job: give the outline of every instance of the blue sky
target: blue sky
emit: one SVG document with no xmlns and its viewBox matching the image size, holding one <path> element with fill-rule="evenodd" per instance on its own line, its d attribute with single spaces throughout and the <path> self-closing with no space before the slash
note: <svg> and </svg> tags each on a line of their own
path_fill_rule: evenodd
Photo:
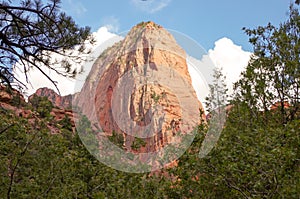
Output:
<svg viewBox="0 0 300 199">
<path fill-rule="evenodd" d="M 150 0 L 146 1 L 138 0 L 108 0 L 104 1 L 96 0 L 63 0 L 62 9 L 76 20 L 76 22 L 82 26 L 90 26 L 94 32 L 103 25 L 110 26 L 110 31 L 117 32 L 127 31 L 136 24 L 142 21 L 153 21 L 161 25 L 166 28 L 175 30 L 183 33 L 195 40 L 207 50 L 214 48 L 214 42 L 224 37 L 231 39 L 237 45 L 242 46 L 243 50 L 252 51 L 252 47 L 248 42 L 248 38 L 241 29 L 244 27 L 254 28 L 260 25 L 265 25 L 269 22 L 276 25 L 285 20 L 287 16 L 290 0 L 233 0 L 219 1 L 189 0 L 185 1 L 181 0 Z"/>
<path fill-rule="evenodd" d="M 183 33 L 195 41 L 203 47 L 206 52 L 201 49 L 202 52 L 195 51 L 191 46 L 182 46 L 182 44 L 190 44 L 186 42 L 179 43 L 191 57 L 196 58 L 195 63 L 213 63 L 215 67 L 219 67 L 223 68 L 223 72 L 226 76 L 227 85 L 230 91 L 233 91 L 232 86 L 240 77 L 240 73 L 244 70 L 247 65 L 251 55 L 252 47 L 248 41 L 248 37 L 242 30 L 243 27 L 254 28 L 260 25 L 265 25 L 269 22 L 276 25 L 286 20 L 290 2 L 290 0 L 254 0 L 250 1 L 240 0 L 213 1 L 195 0 L 147 0 L 146 2 L 141 0 L 108 0 L 104 1 L 96 0 L 62 0 L 62 10 L 73 17 L 80 26 L 90 26 L 95 33 L 99 45 L 110 38 L 114 38 L 116 33 L 120 33 L 130 30 L 133 26 L 142 21 L 153 21 L 168 29 L 174 30 L 178 33 Z M 32 81 L 28 83 L 26 93 L 31 94 L 38 88 L 43 87 L 47 87 L 55 89 L 51 82 L 46 79 L 42 79 L 40 72 L 31 70 L 30 77 Z M 49 71 L 48 75 L 59 82 L 58 86 L 62 94 L 65 95 L 75 92 L 73 79 L 67 79 Z M 196 79 L 194 88 L 200 88 L 202 97 L 209 93 L 207 89 L 200 86 L 203 84 L 197 81 L 202 79 L 198 76 L 193 77 L 191 73 L 192 78 Z M 26 81 L 22 71 L 15 71 L 22 81 Z M 87 75 L 89 71 L 86 66 L 83 66 Z M 81 65 L 73 65 L 81 69 Z M 207 77 L 206 73 L 201 75 Z M 202 58 L 202 53 L 206 54 Z M 84 75 L 81 79 L 85 79 Z"/>
</svg>

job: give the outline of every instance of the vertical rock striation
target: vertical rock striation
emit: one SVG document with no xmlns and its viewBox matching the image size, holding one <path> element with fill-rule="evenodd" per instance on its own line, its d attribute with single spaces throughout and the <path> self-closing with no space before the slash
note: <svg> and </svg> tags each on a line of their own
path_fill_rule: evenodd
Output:
<svg viewBox="0 0 300 199">
<path fill-rule="evenodd" d="M 176 42 L 172 35 L 160 26 L 152 22 L 136 24 L 123 40 L 117 43 L 102 53 L 95 62 L 81 92 L 73 99 L 73 104 L 80 108 L 85 115 L 107 135 L 112 135 L 113 132 L 123 135 L 123 147 L 130 151 L 145 152 L 156 151 L 171 142 L 179 134 L 185 134 L 192 130 L 198 125 L 200 120 L 199 109 L 203 110 L 201 103 L 199 102 L 193 89 L 186 61 L 186 53 Z M 137 147 L 135 145 L 137 137 L 144 143 Z"/>
</svg>

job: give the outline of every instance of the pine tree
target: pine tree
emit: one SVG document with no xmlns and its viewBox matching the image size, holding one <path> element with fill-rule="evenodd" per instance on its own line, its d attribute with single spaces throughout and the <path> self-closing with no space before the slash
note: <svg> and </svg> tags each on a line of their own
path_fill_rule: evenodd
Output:
<svg viewBox="0 0 300 199">
<path fill-rule="evenodd" d="M 61 11 L 60 6 L 61 0 L 50 0 L 46 3 L 41 0 L 22 0 L 18 5 L 9 0 L 0 1 L 0 81 L 10 86 L 12 80 L 24 86 L 24 82 L 21 82 L 14 76 L 12 71 L 14 66 L 18 66 L 24 71 L 27 81 L 29 81 L 27 74 L 31 67 L 36 68 L 56 86 L 56 82 L 49 77 L 41 67 L 43 65 L 56 72 L 62 75 L 73 77 L 78 71 L 72 69 L 71 64 L 83 60 L 79 53 L 89 53 L 85 44 L 86 39 L 93 43 L 93 39 L 90 35 L 90 27 L 80 27 L 74 22 L 72 18 Z M 55 56 L 60 56 L 64 58 L 60 60 L 53 60 Z M 56 63 L 60 63 L 59 67 L 55 66 Z"/>
</svg>

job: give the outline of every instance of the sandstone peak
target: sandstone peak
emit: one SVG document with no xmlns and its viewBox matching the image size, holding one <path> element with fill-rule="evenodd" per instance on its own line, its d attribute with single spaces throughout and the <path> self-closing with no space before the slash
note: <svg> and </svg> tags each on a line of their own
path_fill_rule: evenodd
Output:
<svg viewBox="0 0 300 199">
<path fill-rule="evenodd" d="M 200 119 L 199 114 L 199 109 L 203 109 L 192 86 L 191 80 L 186 61 L 186 53 L 177 43 L 173 36 L 161 26 L 151 22 L 143 22 L 133 27 L 124 39 L 103 52 L 95 62 L 87 79 L 82 90 L 76 98 L 73 104 L 82 109 L 81 111 L 91 120 L 93 125 L 98 124 L 100 129 L 107 135 L 111 135 L 115 132 L 123 136 L 123 146 L 126 150 L 144 152 L 155 151 L 177 139 L 176 135 L 181 133 L 185 134 L 199 124 Z M 137 149 L 134 145 L 137 136 L 146 143 Z"/>
</svg>

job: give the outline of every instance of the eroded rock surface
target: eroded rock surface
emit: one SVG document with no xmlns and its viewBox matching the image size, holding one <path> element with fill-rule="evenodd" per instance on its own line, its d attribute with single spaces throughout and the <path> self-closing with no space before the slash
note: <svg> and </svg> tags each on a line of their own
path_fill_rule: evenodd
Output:
<svg viewBox="0 0 300 199">
<path fill-rule="evenodd" d="M 181 135 L 189 133 L 199 124 L 200 120 L 199 109 L 203 110 L 201 103 L 197 99 L 196 94 L 192 86 L 191 79 L 186 61 L 186 53 L 177 43 L 173 36 L 162 27 L 151 22 L 139 24 L 132 29 L 124 39 L 102 53 L 95 62 L 82 90 L 74 100 L 74 104 L 79 107 L 84 114 L 107 135 L 112 135 L 113 132 L 123 135 L 124 147 L 130 151 L 147 152 L 156 151 L 166 145 L 179 139 Z M 137 149 L 133 147 L 136 137 L 142 139 L 145 144 Z"/>
</svg>

